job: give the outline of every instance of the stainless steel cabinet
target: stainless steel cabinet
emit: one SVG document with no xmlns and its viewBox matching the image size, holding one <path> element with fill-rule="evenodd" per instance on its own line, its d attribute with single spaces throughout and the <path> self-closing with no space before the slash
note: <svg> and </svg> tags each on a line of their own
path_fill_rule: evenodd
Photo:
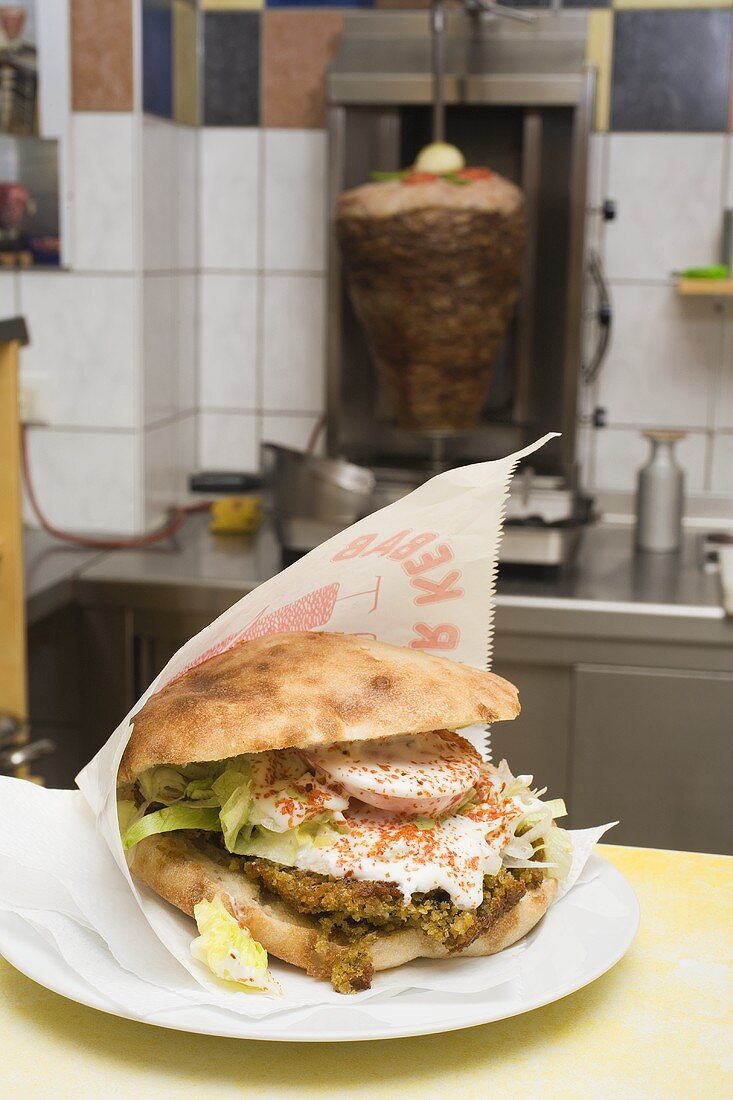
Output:
<svg viewBox="0 0 733 1100">
<path fill-rule="evenodd" d="M 574 631 L 546 637 L 522 632 L 497 632 L 495 651 L 512 659 L 497 662 L 495 670 L 519 685 L 522 713 L 515 722 L 495 724 L 492 731 L 493 758 L 506 757 L 514 771 L 534 773 L 536 783 L 547 786 L 551 795 L 564 797 L 570 810 L 569 823 L 577 828 L 612 820 L 620 821 L 609 838 L 618 843 L 733 854 L 733 817 L 729 782 L 733 769 L 733 685 L 732 648 L 662 643 L 660 639 L 584 638 Z"/>
<path fill-rule="evenodd" d="M 702 851 L 733 852 L 733 815 L 730 790 L 733 759 L 733 677 L 724 674 L 661 669 L 579 665 L 574 672 L 570 759 L 573 818 L 579 826 L 619 819 L 613 838 L 616 842 Z"/>
</svg>

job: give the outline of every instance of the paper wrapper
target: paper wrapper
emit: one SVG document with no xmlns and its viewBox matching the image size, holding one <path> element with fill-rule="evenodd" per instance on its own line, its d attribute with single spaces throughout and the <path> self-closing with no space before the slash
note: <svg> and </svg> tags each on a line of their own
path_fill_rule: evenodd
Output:
<svg viewBox="0 0 733 1100">
<path fill-rule="evenodd" d="M 207 1004 L 252 1017 L 345 1003 L 329 986 L 273 959 L 272 968 L 283 990 L 280 996 L 255 994 L 218 982 L 189 952 L 195 928 L 190 919 L 130 877 L 121 844 L 116 813 L 116 773 L 137 712 L 150 695 L 188 668 L 244 640 L 290 630 L 326 629 L 357 634 L 434 653 L 485 669 L 490 664 L 493 621 L 493 596 L 504 504 L 516 463 L 552 437 L 548 436 L 523 451 L 502 460 L 460 468 L 439 475 L 402 500 L 355 524 L 243 598 L 181 648 L 77 780 L 81 792 L 46 791 L 18 780 L 0 779 L 0 905 L 40 929 L 71 967 L 111 1001 L 146 1017 L 178 1005 Z M 518 979 L 526 941 L 496 956 L 483 959 L 420 960 L 376 975 L 371 990 L 349 997 L 348 1004 L 364 1002 L 364 1009 L 410 988 L 468 994 Z M 594 844 L 607 826 L 574 834 L 574 866 L 563 893 L 578 881 Z M 482 752 L 488 750 L 483 730 L 464 731 Z M 126 971 L 147 983 L 142 1005 L 138 983 L 126 980 Z"/>
</svg>

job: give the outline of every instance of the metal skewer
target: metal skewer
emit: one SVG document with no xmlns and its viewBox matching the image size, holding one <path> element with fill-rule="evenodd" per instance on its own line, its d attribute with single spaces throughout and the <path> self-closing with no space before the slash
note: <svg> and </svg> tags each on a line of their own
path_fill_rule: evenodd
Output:
<svg viewBox="0 0 733 1100">
<path fill-rule="evenodd" d="M 443 90 L 444 62 L 444 39 L 445 15 L 443 0 L 432 0 L 431 11 L 432 55 L 433 99 L 432 119 L 433 123 L 433 142 L 445 142 L 445 106 Z"/>
</svg>

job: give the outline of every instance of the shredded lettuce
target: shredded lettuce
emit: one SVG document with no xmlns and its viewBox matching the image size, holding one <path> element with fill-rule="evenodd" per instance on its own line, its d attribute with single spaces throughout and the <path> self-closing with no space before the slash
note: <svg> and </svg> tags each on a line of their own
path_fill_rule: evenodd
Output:
<svg viewBox="0 0 733 1100">
<path fill-rule="evenodd" d="M 499 801 L 511 801 L 515 810 L 520 810 L 509 822 L 509 838 L 502 852 L 502 863 L 509 868 L 545 868 L 550 877 L 563 878 L 568 874 L 572 861 L 572 844 L 568 833 L 554 825 L 555 819 L 566 815 L 567 811 L 563 799 L 542 800 L 545 789 L 536 790 L 531 787 L 533 777 L 529 775 L 514 776 L 504 759 L 493 771 L 492 782 Z"/>
<path fill-rule="evenodd" d="M 211 831 L 221 831 L 218 809 L 212 808 L 203 808 L 174 805 L 156 811 L 141 817 L 131 825 L 123 835 L 123 848 L 127 851 L 148 836 L 165 832 L 184 829 L 199 829 Z"/>
<path fill-rule="evenodd" d="M 328 820 L 307 822 L 284 832 L 274 832 L 261 826 L 255 826 L 248 838 L 242 837 L 235 848 L 236 854 L 261 857 L 286 866 L 294 866 L 298 852 L 311 847 L 322 848 L 330 846 L 340 835 Z"/>
<path fill-rule="evenodd" d="M 332 842 L 349 801 L 326 789 L 332 807 L 323 808 L 323 801 L 315 811 L 298 783 L 318 787 L 318 782 L 306 770 L 301 757 L 292 750 L 277 754 L 263 753 L 255 757 L 243 755 L 229 760 L 181 766 L 161 765 L 149 769 L 139 777 L 139 787 L 145 801 L 138 809 L 131 802 L 120 827 L 126 851 L 148 835 L 179 829 L 203 829 L 223 834 L 225 848 L 232 853 L 262 855 L 267 851 L 274 854 L 266 857 L 292 866 L 298 848 L 315 844 L 320 847 Z M 295 814 L 296 827 L 287 828 L 289 813 Z M 283 812 L 283 796 L 291 802 L 287 812 Z M 164 807 L 147 814 L 148 806 L 160 805 Z"/>
<path fill-rule="evenodd" d="M 194 906 L 194 914 L 200 935 L 191 943 L 191 954 L 199 961 L 205 964 L 217 978 L 254 990 L 263 991 L 275 991 L 277 986 L 268 970 L 268 958 L 266 950 L 253 938 L 247 928 L 235 919 L 226 907 L 220 895 L 216 895 L 213 901 L 203 899 Z"/>
<path fill-rule="evenodd" d="M 549 877 L 560 879 L 566 878 L 570 872 L 572 865 L 572 839 L 567 831 L 558 827 L 553 827 L 545 834 L 543 842 L 544 857 L 547 862 L 547 872 Z"/>
</svg>

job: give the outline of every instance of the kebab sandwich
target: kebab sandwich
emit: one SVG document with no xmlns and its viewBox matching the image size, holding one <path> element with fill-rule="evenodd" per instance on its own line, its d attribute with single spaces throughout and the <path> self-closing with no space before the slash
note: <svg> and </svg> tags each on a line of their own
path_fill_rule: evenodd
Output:
<svg viewBox="0 0 733 1100">
<path fill-rule="evenodd" d="M 515 718 L 520 709 L 515 687 L 497 675 L 411 649 L 344 634 L 305 632 L 277 634 L 243 642 L 195 666 L 150 697 L 133 720 L 133 731 L 118 770 L 120 829 L 132 872 L 166 900 L 197 919 L 199 932 L 191 951 L 219 977 L 262 989 L 268 986 L 267 952 L 348 993 L 369 987 L 374 973 L 421 957 L 480 956 L 500 951 L 526 934 L 544 915 L 571 863 L 570 837 L 553 820 L 565 812 L 561 801 L 544 801 L 528 776 L 513 776 L 505 762 L 488 765 L 458 729 Z"/>
</svg>

